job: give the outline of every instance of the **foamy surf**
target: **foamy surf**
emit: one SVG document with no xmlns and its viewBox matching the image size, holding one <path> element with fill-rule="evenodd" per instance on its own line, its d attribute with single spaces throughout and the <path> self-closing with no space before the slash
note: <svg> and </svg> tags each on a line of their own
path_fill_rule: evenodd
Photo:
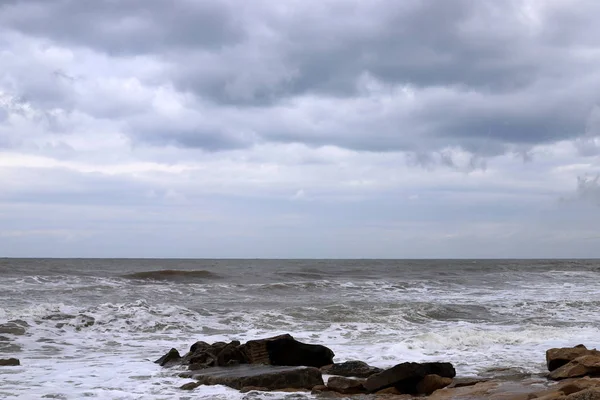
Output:
<svg viewBox="0 0 600 400">
<path fill-rule="evenodd" d="M 289 332 L 300 341 L 325 344 L 335 352 L 337 361 L 358 359 L 379 367 L 388 367 L 404 361 L 448 361 L 454 364 L 460 376 L 484 375 L 493 369 L 504 368 L 525 373 L 541 373 L 544 369 L 544 353 L 547 348 L 584 343 L 592 347 L 598 344 L 600 318 L 595 311 L 600 303 L 600 295 L 594 283 L 597 276 L 592 264 L 582 264 L 577 271 L 536 268 L 485 268 L 460 270 L 460 266 L 444 274 L 436 274 L 439 264 L 402 271 L 402 265 L 378 266 L 381 279 L 373 279 L 374 272 L 353 274 L 356 266 L 328 264 L 319 269 L 303 267 L 298 271 L 294 261 L 286 266 L 281 261 L 252 266 L 226 261 L 229 266 L 217 265 L 170 265 L 167 269 L 119 260 L 96 269 L 60 266 L 60 260 L 48 260 L 56 272 L 48 274 L 39 265 L 27 274 L 12 270 L 0 280 L 0 357 L 18 357 L 23 365 L 0 369 L 0 397 L 79 399 L 85 397 L 116 399 L 258 398 L 265 399 L 300 398 L 286 393 L 241 393 L 222 387 L 199 387 L 192 395 L 178 388 L 189 380 L 179 378 L 177 370 L 161 368 L 152 362 L 173 346 L 184 352 L 196 339 L 209 342 L 239 340 L 244 341 Z M 207 271 L 222 278 L 187 282 L 123 277 L 155 270 Z M 307 273 L 321 279 L 310 281 Z M 443 281 L 427 278 L 442 275 Z"/>
</svg>

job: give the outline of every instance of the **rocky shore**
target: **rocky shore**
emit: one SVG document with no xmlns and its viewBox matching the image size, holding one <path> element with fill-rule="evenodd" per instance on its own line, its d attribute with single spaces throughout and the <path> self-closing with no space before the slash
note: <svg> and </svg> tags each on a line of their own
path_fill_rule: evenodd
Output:
<svg viewBox="0 0 600 400">
<path fill-rule="evenodd" d="M 193 380 L 181 386 L 181 390 L 193 390 L 202 385 L 224 385 L 244 392 L 253 391 L 306 391 L 321 397 L 344 398 L 360 397 L 400 399 L 425 398 L 433 400 L 466 399 L 515 400 L 600 400 L 600 351 L 580 345 L 570 348 L 551 348 L 545 353 L 549 373 L 535 377 L 462 378 L 457 376 L 454 366 L 449 362 L 401 363 L 387 369 L 376 368 L 358 360 L 335 363 L 333 351 L 323 345 L 302 343 L 287 334 L 274 337 L 249 341 L 243 344 L 238 341 L 209 343 L 198 341 L 182 356 L 177 349 L 172 349 L 156 361 L 160 366 L 186 368 L 179 376 Z"/>
</svg>

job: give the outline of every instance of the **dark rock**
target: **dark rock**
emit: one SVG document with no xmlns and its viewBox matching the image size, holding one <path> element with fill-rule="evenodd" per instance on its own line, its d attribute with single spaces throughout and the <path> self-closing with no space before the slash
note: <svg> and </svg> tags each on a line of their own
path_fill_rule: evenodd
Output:
<svg viewBox="0 0 600 400">
<path fill-rule="evenodd" d="M 218 354 L 216 362 L 216 366 L 228 366 L 240 364 L 246 362 L 244 353 L 241 351 L 239 342 L 234 341 L 224 347 Z"/>
<path fill-rule="evenodd" d="M 443 388 L 449 386 L 452 382 L 452 378 L 448 378 L 439 376 L 440 375 L 430 374 L 432 375 L 427 375 L 417 384 L 416 389 L 417 393 L 422 394 L 429 395 L 435 391 Z"/>
<path fill-rule="evenodd" d="M 193 390 L 202 384 L 198 382 L 190 382 L 181 386 L 180 389 L 185 390 Z"/>
<path fill-rule="evenodd" d="M 572 348 L 553 348 L 546 351 L 546 358 L 547 366 L 549 371 L 553 371 L 558 368 L 574 360 L 579 357 L 586 355 L 593 355 L 600 356 L 600 351 L 593 349 L 588 349 L 583 345 L 580 344 Z"/>
<path fill-rule="evenodd" d="M 369 365 L 364 362 L 360 361 L 349 361 L 341 363 L 337 363 L 325 366 L 321 368 L 321 371 L 326 374 L 333 375 L 348 377 L 353 377 L 366 378 L 382 371 L 382 369 L 375 367 Z"/>
<path fill-rule="evenodd" d="M 600 376 L 600 355 L 585 355 L 579 357 L 560 367 L 552 371 L 548 376 L 548 379 L 557 380 L 587 376 Z"/>
<path fill-rule="evenodd" d="M 154 362 L 162 366 L 171 366 L 180 363 L 181 357 L 178 351 L 174 348 L 173 348 L 169 350 L 169 352 L 164 355 Z"/>
<path fill-rule="evenodd" d="M 456 374 L 454 367 L 449 363 L 420 363 L 409 362 L 399 364 L 391 368 L 369 377 L 364 384 L 365 388 L 370 392 L 375 392 L 390 387 L 396 387 L 401 393 L 417 393 L 417 385 L 425 376 L 434 374 L 443 377 L 454 378 Z"/>
<path fill-rule="evenodd" d="M 269 389 L 262 387 L 247 386 L 240 389 L 241 394 L 242 393 L 247 393 L 251 391 L 269 391 Z"/>
<path fill-rule="evenodd" d="M 327 347 L 320 345 L 307 344 L 296 341 L 291 335 L 287 334 L 270 338 L 250 341 L 243 345 L 241 349 L 245 355 L 247 362 L 253 364 L 268 364 L 278 366 L 309 366 L 319 368 L 333 363 L 334 353 Z"/>
<path fill-rule="evenodd" d="M 0 359 L 0 366 L 18 366 L 20 365 L 20 361 L 18 359 L 14 358 L 11 358 L 7 359 Z"/>
<path fill-rule="evenodd" d="M 330 377 L 327 383 L 327 387 L 332 391 L 344 394 L 354 394 L 367 393 L 363 385 L 364 380 L 353 379 L 345 377 L 338 376 Z"/>
<path fill-rule="evenodd" d="M 211 345 L 203 341 L 197 341 L 197 342 L 193 344 L 190 348 L 189 353 L 193 354 L 194 353 L 198 351 L 204 351 L 210 348 L 212 346 Z"/>
<path fill-rule="evenodd" d="M 207 368 L 206 370 L 185 372 L 179 375 L 180 377 L 197 379 L 200 384 L 209 385 L 224 385 L 238 390 L 244 387 L 258 387 L 265 388 L 269 390 L 279 390 L 288 388 L 303 389 L 311 390 L 314 386 L 324 384 L 321 373 L 317 368 L 305 367 L 292 367 L 276 366 L 254 365 L 241 365 L 230 367 L 221 367 Z"/>
<path fill-rule="evenodd" d="M 317 385 L 313 387 L 311 391 L 311 394 L 318 394 L 320 393 L 329 391 L 329 388 L 325 385 Z"/>
</svg>

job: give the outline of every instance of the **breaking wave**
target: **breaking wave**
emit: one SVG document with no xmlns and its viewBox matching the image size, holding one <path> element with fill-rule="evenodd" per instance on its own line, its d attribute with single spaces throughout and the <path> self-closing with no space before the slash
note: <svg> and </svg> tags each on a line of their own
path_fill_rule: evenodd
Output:
<svg viewBox="0 0 600 400">
<path fill-rule="evenodd" d="M 222 279 L 223 277 L 213 272 L 205 270 L 176 270 L 166 269 L 168 270 L 145 271 L 122 275 L 123 278 L 132 279 L 147 280 L 170 281 L 181 283 L 196 283 L 199 281 L 217 279 Z"/>
</svg>

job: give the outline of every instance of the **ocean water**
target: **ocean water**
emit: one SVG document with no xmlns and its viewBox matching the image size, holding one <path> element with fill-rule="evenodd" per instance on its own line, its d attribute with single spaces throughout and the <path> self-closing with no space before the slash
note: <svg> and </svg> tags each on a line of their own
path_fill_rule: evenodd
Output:
<svg viewBox="0 0 600 400">
<path fill-rule="evenodd" d="M 334 350 L 337 362 L 356 359 L 384 368 L 406 361 L 452 361 L 459 376 L 483 376 L 502 373 L 543 373 L 545 349 L 582 343 L 590 347 L 600 346 L 600 260 L 168 260 L 76 259 L 0 259 L 0 358 L 19 357 L 21 367 L 0 367 L 0 398 L 111 399 L 288 399 L 312 398 L 309 394 L 263 393 L 241 394 L 225 387 L 201 387 L 190 393 L 177 388 L 190 380 L 177 377 L 179 370 L 161 368 L 152 362 L 174 346 L 184 353 L 194 341 L 249 340 L 287 333 L 305 342 L 323 344 Z"/>
</svg>

